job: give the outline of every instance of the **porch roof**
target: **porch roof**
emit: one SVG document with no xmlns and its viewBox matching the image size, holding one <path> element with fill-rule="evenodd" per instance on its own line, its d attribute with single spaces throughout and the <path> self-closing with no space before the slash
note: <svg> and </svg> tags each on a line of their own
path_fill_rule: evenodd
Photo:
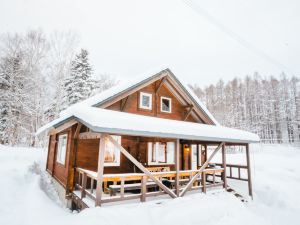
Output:
<svg viewBox="0 0 300 225">
<path fill-rule="evenodd" d="M 51 122 L 40 128 L 37 132 L 38 134 L 51 128 L 55 128 L 61 125 L 67 121 L 73 118 L 85 125 L 95 132 L 100 132 L 114 134 L 140 136 L 151 137 L 174 138 L 190 140 L 209 141 L 218 142 L 222 141 L 236 143 L 251 143 L 260 141 L 258 135 L 246 131 L 220 126 L 210 125 L 174 120 L 139 115 L 92 107 L 84 106 L 86 107 L 75 108 L 67 114 Z"/>
</svg>

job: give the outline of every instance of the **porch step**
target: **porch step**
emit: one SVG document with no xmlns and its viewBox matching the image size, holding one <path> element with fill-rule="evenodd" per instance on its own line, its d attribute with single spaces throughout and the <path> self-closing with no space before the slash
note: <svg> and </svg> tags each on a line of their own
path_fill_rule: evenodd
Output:
<svg viewBox="0 0 300 225">
<path fill-rule="evenodd" d="M 241 201 L 243 202 L 247 202 L 249 201 L 236 191 L 234 189 L 227 185 L 227 192 L 231 193 Z"/>
</svg>

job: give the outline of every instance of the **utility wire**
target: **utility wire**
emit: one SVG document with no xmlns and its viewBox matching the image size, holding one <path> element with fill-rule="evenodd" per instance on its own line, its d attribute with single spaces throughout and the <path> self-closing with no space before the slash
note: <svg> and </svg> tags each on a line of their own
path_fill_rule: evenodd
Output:
<svg viewBox="0 0 300 225">
<path fill-rule="evenodd" d="M 291 71 L 286 66 L 267 54 L 267 53 L 260 49 L 256 47 L 237 33 L 227 27 L 218 20 L 207 11 L 202 8 L 191 0 L 182 0 L 183 4 L 184 3 L 198 14 L 204 17 L 211 23 L 218 28 L 223 32 L 236 41 L 241 45 L 255 54 L 274 65 L 278 68 L 283 71 Z"/>
</svg>

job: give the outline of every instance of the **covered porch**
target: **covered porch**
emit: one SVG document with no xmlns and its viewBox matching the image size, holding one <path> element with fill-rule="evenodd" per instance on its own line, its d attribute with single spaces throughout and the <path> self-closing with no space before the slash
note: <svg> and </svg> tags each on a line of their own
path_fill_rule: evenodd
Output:
<svg viewBox="0 0 300 225">
<path fill-rule="evenodd" d="M 98 206 L 108 203 L 130 200 L 137 200 L 143 202 L 152 197 L 166 195 L 172 198 L 183 197 L 188 191 L 199 191 L 205 193 L 208 189 L 219 188 L 229 189 L 227 179 L 233 179 L 247 182 L 249 196 L 252 197 L 252 187 L 249 148 L 249 143 L 233 143 L 178 139 L 155 138 L 155 141 L 161 143 L 173 142 L 175 147 L 174 156 L 174 164 L 171 163 L 158 165 L 150 165 L 145 163 L 133 154 L 130 153 L 130 149 L 121 145 L 114 137 L 115 136 L 107 133 L 97 133 L 88 131 L 78 135 L 78 140 L 97 140 L 99 144 L 99 152 L 98 157 L 97 170 L 91 170 L 76 166 L 74 169 L 74 187 L 71 194 L 74 201 L 79 208 Z M 133 166 L 131 170 L 114 172 L 105 167 L 105 149 L 112 144 Z M 226 147 L 231 147 L 233 146 L 241 146 L 244 151 L 247 164 L 242 165 L 238 164 L 228 164 L 226 158 Z M 149 151 L 139 144 L 138 151 Z M 133 137 L 142 142 L 144 137 Z M 148 141 L 153 138 L 146 137 Z"/>
</svg>

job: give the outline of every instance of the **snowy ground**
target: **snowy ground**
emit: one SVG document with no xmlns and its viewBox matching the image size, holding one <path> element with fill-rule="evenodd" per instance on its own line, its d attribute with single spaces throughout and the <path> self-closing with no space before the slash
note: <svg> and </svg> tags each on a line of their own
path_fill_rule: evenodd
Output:
<svg viewBox="0 0 300 225">
<path fill-rule="evenodd" d="M 144 203 L 132 203 L 113 206 L 106 206 L 99 208 L 87 209 L 80 213 L 73 213 L 61 207 L 54 190 L 44 170 L 46 151 L 39 149 L 8 148 L 0 145 L 0 186 L 1 200 L 0 207 L 0 225 L 33 225 L 62 224 L 66 225 L 87 224 L 105 224 L 109 225 L 120 224 L 124 225 L 145 224 L 183 224 L 228 225 L 251 225 L 287 224 L 289 225 L 300 224 L 300 149 L 284 146 L 261 146 L 257 145 L 252 147 L 253 180 L 254 192 L 254 201 L 244 204 L 232 195 L 223 191 L 213 191 L 205 195 L 200 193 L 190 194 L 185 197 L 172 200 L 167 198 L 160 200 L 155 200 Z M 243 154 L 233 154 L 228 157 L 229 161 L 244 158 Z M 243 192 L 246 185 L 231 182 L 232 186 L 239 188 Z"/>
</svg>

